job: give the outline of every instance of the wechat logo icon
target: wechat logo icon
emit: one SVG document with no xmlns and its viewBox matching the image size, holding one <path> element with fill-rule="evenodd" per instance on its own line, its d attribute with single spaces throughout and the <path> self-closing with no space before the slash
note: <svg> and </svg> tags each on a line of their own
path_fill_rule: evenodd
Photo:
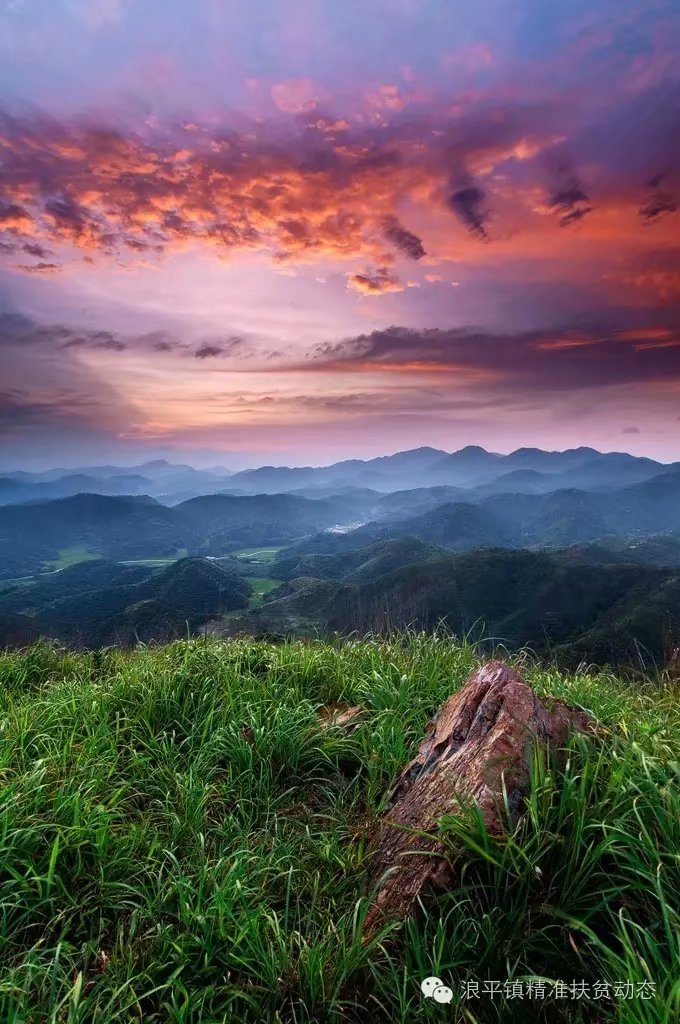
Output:
<svg viewBox="0 0 680 1024">
<path fill-rule="evenodd" d="M 450 1003 L 453 998 L 453 990 L 444 984 L 440 978 L 433 976 L 425 979 L 421 984 L 421 990 L 425 998 L 432 998 L 436 1002 L 444 1004 Z"/>
</svg>

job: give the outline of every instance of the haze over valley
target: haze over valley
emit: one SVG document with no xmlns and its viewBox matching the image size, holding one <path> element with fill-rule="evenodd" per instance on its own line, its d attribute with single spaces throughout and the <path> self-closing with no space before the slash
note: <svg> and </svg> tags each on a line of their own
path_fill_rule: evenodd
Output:
<svg viewBox="0 0 680 1024">
<path fill-rule="evenodd" d="M 366 461 L 348 460 L 325 467 L 264 467 L 233 473 L 220 469 L 203 470 L 159 460 L 132 467 L 99 466 L 73 471 L 12 472 L 0 477 L 0 605 L 3 643 L 21 645 L 43 635 L 77 647 L 164 641 L 190 633 L 318 636 L 446 625 L 451 631 L 511 647 L 528 646 L 566 661 L 667 663 L 680 643 L 680 465 L 586 448 L 549 452 L 529 447 L 502 456 L 472 445 L 451 453 L 426 447 Z"/>
</svg>

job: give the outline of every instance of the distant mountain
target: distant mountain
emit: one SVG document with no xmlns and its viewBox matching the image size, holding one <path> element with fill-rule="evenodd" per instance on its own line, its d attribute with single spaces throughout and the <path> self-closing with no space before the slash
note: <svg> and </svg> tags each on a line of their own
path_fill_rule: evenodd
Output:
<svg viewBox="0 0 680 1024">
<path fill-rule="evenodd" d="M 492 453 L 479 446 L 469 446 L 450 454 L 433 448 L 420 448 L 370 460 L 350 460 L 323 467 L 265 467 L 233 474 L 228 483 L 228 489 L 236 488 L 253 493 L 266 492 L 270 493 L 335 486 L 365 487 L 384 492 L 434 486 L 447 486 L 468 489 L 483 487 L 489 490 L 518 488 L 523 491 L 575 488 L 587 489 L 618 488 L 643 481 L 669 469 L 664 464 L 624 453 L 602 453 L 587 447 L 563 451 L 544 451 L 534 448 L 521 448 L 508 455 Z M 526 473 L 542 475 L 543 479 L 535 476 L 527 477 Z"/>
<path fill-rule="evenodd" d="M 129 468 L 108 466 L 94 467 L 74 473 L 56 469 L 45 473 L 10 473 L 0 477 L 0 504 L 21 503 L 54 499 L 84 493 L 111 495 L 148 495 L 156 497 L 169 504 L 199 495 L 217 492 L 227 483 L 230 475 L 227 469 L 221 472 L 198 470 L 190 466 L 173 465 L 162 459 Z"/>
<path fill-rule="evenodd" d="M 54 481 L 33 483 L 6 477 L 0 478 L 0 504 L 8 504 L 41 501 L 71 496 L 81 493 L 91 493 L 107 495 L 135 495 L 150 494 L 154 488 L 153 482 L 147 477 L 139 475 L 119 475 L 108 479 L 79 474 L 60 477 Z"/>
<path fill-rule="evenodd" d="M 234 474 L 229 480 L 228 489 L 239 488 L 256 493 L 278 493 L 304 488 L 319 487 L 323 488 L 348 486 L 373 489 L 379 491 L 389 491 L 397 488 L 415 486 L 419 475 L 447 454 L 437 449 L 425 447 L 368 460 L 347 460 L 325 467 L 263 467 Z"/>
<path fill-rule="evenodd" d="M 72 469 L 56 468 L 41 472 L 14 471 L 2 474 L 6 477 L 32 483 L 53 482 L 60 478 L 76 474 L 103 479 L 139 475 L 154 480 L 161 480 L 179 473 L 207 473 L 222 478 L 230 476 L 231 471 L 222 467 L 207 471 L 199 470 L 189 465 L 172 463 L 163 459 L 158 459 L 131 466 L 103 465 L 80 467 L 76 470 Z"/>
<path fill-rule="evenodd" d="M 459 486 L 469 486 L 502 472 L 500 468 L 504 462 L 504 456 L 487 452 L 484 448 L 477 446 L 468 446 L 458 451 L 446 455 L 432 465 L 429 475 L 444 483 L 454 483 Z"/>
<path fill-rule="evenodd" d="M 428 446 L 367 460 L 346 460 L 323 467 L 287 467 L 265 466 L 233 473 L 220 467 L 205 470 L 157 459 L 131 467 L 96 466 L 73 470 L 54 469 L 43 473 L 15 472 L 0 474 L 0 504 L 50 499 L 85 492 L 104 494 L 148 494 L 171 507 L 197 496 L 226 492 L 233 495 L 291 493 L 310 498 L 338 495 L 349 489 L 385 495 L 395 492 L 427 488 L 450 488 L 448 499 L 473 501 L 495 493 L 544 493 L 560 489 L 599 491 L 637 484 L 673 469 L 653 460 L 624 453 L 604 453 L 585 447 L 564 451 L 545 451 L 535 448 L 521 448 L 507 455 L 492 453 L 472 444 L 451 454 Z M 379 518 L 379 514 L 367 506 L 368 518 Z"/>
<path fill-rule="evenodd" d="M 477 498 L 465 489 L 445 485 L 428 487 L 420 487 L 407 490 L 400 490 L 381 496 L 375 505 L 375 519 L 397 520 L 419 515 L 444 504 L 457 501 L 469 502 Z"/>
</svg>

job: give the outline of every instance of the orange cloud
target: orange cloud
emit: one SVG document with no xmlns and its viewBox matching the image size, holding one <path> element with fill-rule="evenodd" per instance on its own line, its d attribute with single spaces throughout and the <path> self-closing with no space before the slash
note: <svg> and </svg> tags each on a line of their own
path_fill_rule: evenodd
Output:
<svg viewBox="0 0 680 1024">
<path fill-rule="evenodd" d="M 377 295 L 389 292 L 398 292 L 403 290 L 404 286 L 395 275 L 390 272 L 386 267 L 379 267 L 374 270 L 352 275 L 348 279 L 347 287 L 365 295 Z"/>
<path fill-rule="evenodd" d="M 610 253 L 612 272 L 600 271 L 601 287 L 621 288 L 624 276 L 638 290 L 666 298 L 677 294 L 677 270 L 644 260 L 645 248 L 654 244 L 662 254 L 673 236 L 670 209 L 641 231 L 640 198 L 627 186 L 610 196 L 587 187 L 562 155 L 546 173 L 542 161 L 564 142 L 545 112 L 525 114 L 495 108 L 462 118 L 441 105 L 422 109 L 416 118 L 400 118 L 398 109 L 379 127 L 358 116 L 354 121 L 322 115 L 285 132 L 262 121 L 237 131 L 188 121 L 165 131 L 147 128 L 143 134 L 46 120 L 0 117 L 0 145 L 4 198 L 0 211 L 0 245 L 15 254 L 30 240 L 50 243 L 60 250 L 49 257 L 56 265 L 75 248 L 90 258 L 102 255 L 126 263 L 201 244 L 221 257 L 246 249 L 267 253 L 275 262 L 332 258 L 384 269 L 376 273 L 357 269 L 348 286 L 370 296 L 403 289 L 396 272 L 386 270 L 398 259 L 418 260 L 428 251 L 434 259 L 478 262 L 548 257 L 561 266 L 582 267 L 584 239 L 598 242 L 600 263 Z M 295 79 L 271 87 L 276 103 L 290 113 L 316 108 L 318 91 L 311 80 Z M 626 245 L 641 255 L 621 267 Z M 379 94 L 396 103 L 398 88 L 389 86 Z M 554 241 L 555 224 L 567 225 L 558 243 Z"/>
<path fill-rule="evenodd" d="M 540 351 L 557 351 L 567 349 L 578 348 L 598 344 L 605 340 L 601 337 L 596 337 L 583 334 L 567 334 L 566 336 L 546 339 L 537 342 L 534 347 Z"/>
</svg>

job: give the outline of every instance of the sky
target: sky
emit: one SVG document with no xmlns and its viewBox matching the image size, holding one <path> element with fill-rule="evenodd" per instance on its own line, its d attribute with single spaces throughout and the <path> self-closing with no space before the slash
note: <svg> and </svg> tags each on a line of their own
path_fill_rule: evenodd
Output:
<svg viewBox="0 0 680 1024">
<path fill-rule="evenodd" d="M 0 466 L 38 468 L 176 456 L 198 465 L 319 464 L 427 445 L 453 450 L 472 443 L 503 453 L 528 444 L 557 450 L 584 444 L 672 461 L 680 455 L 680 1 L 664 0 L 325 0 L 0 0 Z"/>
</svg>

